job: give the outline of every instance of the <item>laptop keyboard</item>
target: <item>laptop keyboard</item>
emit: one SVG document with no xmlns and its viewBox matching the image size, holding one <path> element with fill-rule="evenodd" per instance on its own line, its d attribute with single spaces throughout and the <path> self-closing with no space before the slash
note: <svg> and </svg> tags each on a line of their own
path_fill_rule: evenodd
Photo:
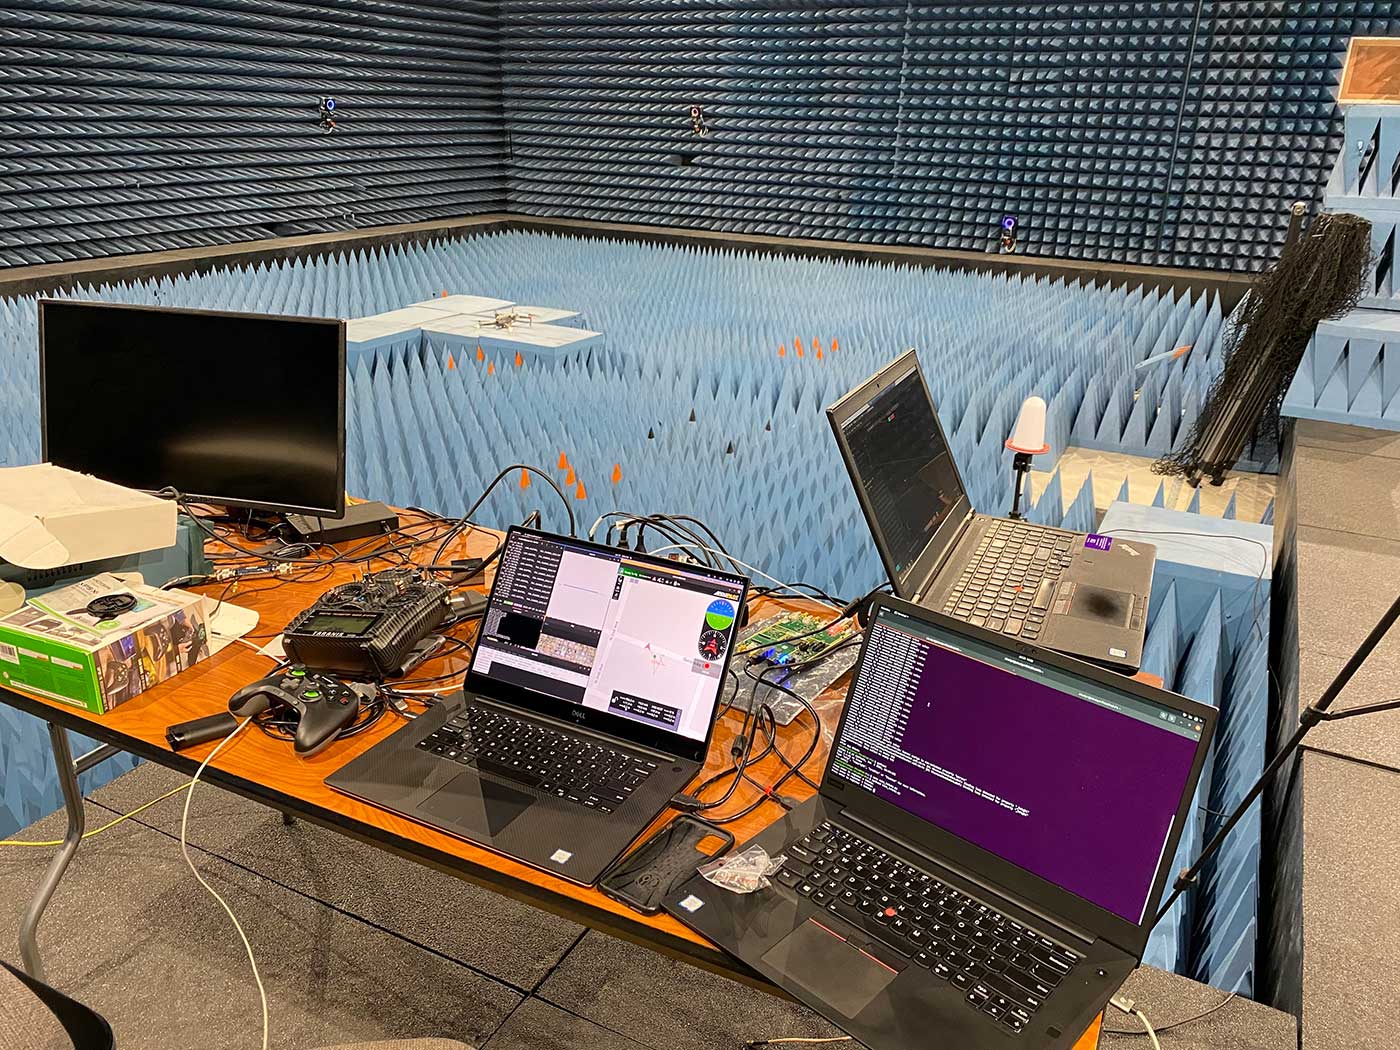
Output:
<svg viewBox="0 0 1400 1050">
<path fill-rule="evenodd" d="M 943 612 L 981 627 L 1030 640 L 1037 639 L 1054 600 L 1055 585 L 1065 567 L 1070 564 L 1076 534 L 1021 522 L 996 519 L 989 525 L 946 601 Z"/>
<path fill-rule="evenodd" d="M 610 813 L 623 804 L 657 767 L 655 763 L 540 724 L 479 707 L 458 715 L 416 745 L 420 749 L 465 766 L 471 766 L 583 806 Z"/>
<path fill-rule="evenodd" d="M 1024 1030 L 1049 996 L 1084 956 L 979 902 L 848 831 L 826 822 L 784 852 L 788 861 L 775 877 L 778 882 L 861 930 L 964 993 L 965 1002 L 1016 1034 Z"/>
</svg>

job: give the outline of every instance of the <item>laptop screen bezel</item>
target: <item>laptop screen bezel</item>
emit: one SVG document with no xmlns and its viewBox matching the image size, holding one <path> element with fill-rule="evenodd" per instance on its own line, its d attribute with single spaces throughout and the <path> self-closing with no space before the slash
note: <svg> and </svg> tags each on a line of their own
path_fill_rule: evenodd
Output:
<svg viewBox="0 0 1400 1050">
<path fill-rule="evenodd" d="M 556 719 L 676 757 L 703 763 L 710 747 L 734 649 L 737 644 L 750 582 L 746 576 L 722 570 L 676 562 L 670 559 L 631 551 L 540 530 L 511 525 L 502 541 L 502 554 L 514 539 L 523 535 L 532 535 L 551 542 L 654 566 L 667 570 L 684 569 L 738 584 L 739 593 L 733 639 L 724 657 L 708 728 L 703 740 L 693 740 L 680 734 L 540 693 L 525 687 L 499 681 L 475 670 L 479 645 L 488 615 L 497 598 L 498 573 L 494 575 L 486 608 L 463 686 L 466 693 Z"/>
<path fill-rule="evenodd" d="M 826 413 L 848 474 L 889 579 L 897 595 L 908 600 L 919 597 L 930 584 L 949 551 L 955 546 L 973 509 L 949 442 L 943 429 L 915 350 L 911 348 L 827 408 Z M 949 460 L 958 488 L 958 498 L 941 525 L 929 538 L 923 550 L 901 572 L 875 511 L 873 502 L 858 468 L 844 428 L 879 395 L 911 372 L 915 372 L 927 398 L 937 436 L 948 450 Z"/>
<path fill-rule="evenodd" d="M 1022 902 L 1063 924 L 1080 928 L 1104 939 L 1141 959 L 1214 736 L 1218 710 L 1173 693 L 1031 644 L 973 626 L 897 598 L 882 596 L 872 603 L 869 620 L 850 682 L 858 681 L 868 652 L 868 640 L 884 608 L 909 618 L 1053 666 L 1202 720 L 1204 725 L 1182 799 L 1173 818 L 1141 921 L 1134 923 L 898 807 L 845 780 L 832 768 L 837 744 L 853 705 L 845 703 L 832 740 L 820 793 L 836 805 L 945 861 L 948 866 L 992 887 L 1014 902 Z"/>
</svg>

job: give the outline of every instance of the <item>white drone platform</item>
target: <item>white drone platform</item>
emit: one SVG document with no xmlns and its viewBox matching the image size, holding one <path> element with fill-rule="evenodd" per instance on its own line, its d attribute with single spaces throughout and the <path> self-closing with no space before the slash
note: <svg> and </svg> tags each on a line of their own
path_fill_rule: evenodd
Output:
<svg viewBox="0 0 1400 1050">
<path fill-rule="evenodd" d="M 507 300 L 471 295 L 450 295 L 417 303 L 392 311 L 347 321 L 347 361 L 352 367 L 360 358 L 401 349 L 417 349 L 429 337 L 435 344 L 460 352 L 473 352 L 478 347 L 491 356 L 520 354 L 523 360 L 539 359 L 553 361 L 603 344 L 603 334 L 577 327 L 578 311 L 545 307 L 523 306 Z"/>
</svg>

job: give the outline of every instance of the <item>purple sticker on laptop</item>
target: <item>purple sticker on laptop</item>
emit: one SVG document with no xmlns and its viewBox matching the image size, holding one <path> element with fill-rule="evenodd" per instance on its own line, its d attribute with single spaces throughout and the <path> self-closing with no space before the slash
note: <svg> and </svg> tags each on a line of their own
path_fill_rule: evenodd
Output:
<svg viewBox="0 0 1400 1050">
<path fill-rule="evenodd" d="M 1088 534 L 1084 545 L 1086 549 L 1092 549 L 1102 551 L 1108 551 L 1111 547 L 1113 541 L 1111 536 L 1099 534 Z"/>
</svg>

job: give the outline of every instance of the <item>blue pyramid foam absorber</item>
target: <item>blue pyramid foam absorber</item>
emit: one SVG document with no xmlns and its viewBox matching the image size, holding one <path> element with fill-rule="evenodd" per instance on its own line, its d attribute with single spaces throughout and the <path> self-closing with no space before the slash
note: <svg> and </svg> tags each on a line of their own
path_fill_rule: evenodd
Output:
<svg viewBox="0 0 1400 1050">
<path fill-rule="evenodd" d="M 737 554 L 780 579 L 807 581 L 849 598 L 873 588 L 885 578 L 822 410 L 909 345 L 917 348 L 973 505 L 982 513 L 1004 513 L 1011 502 L 1011 455 L 1002 445 L 1025 395 L 1045 396 L 1051 453 L 1036 465 L 1051 472 L 1068 443 L 1142 454 L 1180 440 L 1186 428 L 1167 425 L 1219 371 L 1220 311 L 1214 298 L 1009 275 L 989 275 L 806 257 L 760 255 L 508 231 L 431 244 L 408 244 L 73 292 L 74 296 L 140 303 L 362 318 L 425 303 L 443 292 L 556 305 L 579 313 L 578 325 L 603 336 L 587 353 L 522 361 L 431 332 L 359 355 L 347 380 L 347 487 L 358 495 L 460 515 L 507 462 L 539 466 L 527 490 L 514 477 L 498 486 L 478 516 L 483 523 L 503 525 L 539 508 L 547 527 L 563 528 L 565 516 L 545 478 L 564 486 L 565 472 L 554 469 L 562 450 L 576 473 L 565 495 L 584 529 L 606 511 L 689 513 L 709 523 Z M 0 454 L 8 464 L 39 457 L 35 299 L 0 300 Z M 1201 636 L 1207 600 L 1182 578 L 1170 617 L 1155 610 L 1148 648 L 1170 687 L 1186 669 L 1193 685 L 1215 681 L 1241 639 Z M 1028 515 L 1047 525 L 1092 526 L 1092 489 L 1084 484 L 1066 510 L 1057 477 Z M 1195 350 L 1169 364 L 1136 368 L 1149 355 L 1194 341 Z M 1197 934 L 1187 929 L 1172 966 L 1186 966 Z M 1131 238 L 1106 217 L 1099 244 Z M 2 783 L 47 784 L 41 771 L 17 780 L 7 765 Z"/>
</svg>

